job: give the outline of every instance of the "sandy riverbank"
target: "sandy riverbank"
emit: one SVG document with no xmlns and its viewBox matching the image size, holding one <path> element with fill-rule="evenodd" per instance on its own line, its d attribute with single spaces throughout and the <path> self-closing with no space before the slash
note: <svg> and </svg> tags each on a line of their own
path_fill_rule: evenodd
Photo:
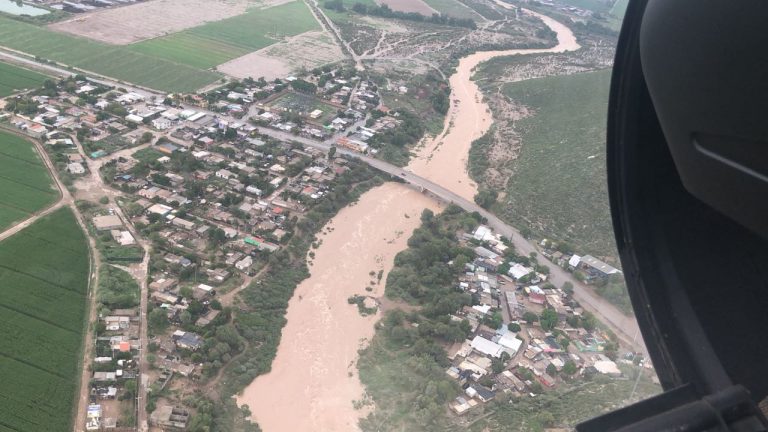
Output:
<svg viewBox="0 0 768 432">
<path fill-rule="evenodd" d="M 485 134 L 489 129 L 493 120 L 489 107 L 483 100 L 482 92 L 471 78 L 477 65 L 494 57 L 529 54 L 551 53 L 578 50 L 580 46 L 571 30 L 561 23 L 551 18 L 522 8 L 525 13 L 538 17 L 557 35 L 558 44 L 554 47 L 545 49 L 519 49 L 477 52 L 461 59 L 455 73 L 449 79 L 452 103 L 450 111 L 446 117 L 443 131 L 437 137 L 427 140 L 418 150 L 417 155 L 408 166 L 411 171 L 436 183 L 454 192 L 467 199 L 472 201 L 478 186 L 470 179 L 467 168 L 468 155 L 472 142 Z M 503 7 L 512 7 L 505 3 L 497 1 Z"/>
<path fill-rule="evenodd" d="M 352 401 L 362 399 L 364 389 L 357 375 L 357 350 L 374 335 L 374 324 L 380 315 L 361 317 L 356 306 L 348 304 L 347 298 L 355 294 L 383 296 L 385 276 L 392 267 L 395 254 L 406 248 L 407 239 L 419 224 L 422 210 L 426 208 L 437 210 L 436 202 L 400 183 L 387 183 L 364 194 L 357 204 L 343 209 L 323 230 L 321 246 L 316 250 L 311 271 L 312 276 L 297 287 L 287 311 L 287 322 L 271 373 L 258 377 L 237 399 L 238 405 L 248 404 L 255 420 L 265 432 L 294 431 L 356 431 L 359 418 L 368 412 L 353 409 Z M 384 271 L 383 282 L 368 293 L 364 288 L 377 278 L 368 273 Z"/>
</svg>

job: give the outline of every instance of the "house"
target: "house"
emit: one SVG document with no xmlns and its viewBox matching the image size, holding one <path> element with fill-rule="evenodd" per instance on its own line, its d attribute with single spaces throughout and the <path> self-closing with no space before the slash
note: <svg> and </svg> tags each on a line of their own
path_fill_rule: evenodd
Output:
<svg viewBox="0 0 768 432">
<path fill-rule="evenodd" d="M 488 402 L 496 397 L 494 392 L 478 384 L 472 384 L 464 391 L 468 396 L 472 398 L 476 397 L 483 402 Z"/>
<path fill-rule="evenodd" d="M 534 271 L 532 270 L 534 269 L 526 267 L 518 263 L 516 263 L 510 267 L 508 273 L 511 277 L 517 281 L 530 274 Z"/>
<path fill-rule="evenodd" d="M 135 114 L 128 114 L 125 118 L 126 121 L 132 123 L 137 124 L 141 124 L 143 123 L 143 119 L 142 117 Z"/>
<path fill-rule="evenodd" d="M 581 258 L 578 267 L 585 271 L 587 279 L 590 282 L 598 279 L 605 280 L 612 275 L 621 273 L 621 271 L 590 255 L 586 255 Z"/>
<path fill-rule="evenodd" d="M 458 415 L 463 415 L 473 408 L 478 405 L 478 402 L 472 398 L 468 399 L 460 396 L 453 401 L 449 404 L 450 409 Z"/>
<path fill-rule="evenodd" d="M 148 214 L 156 214 L 161 216 L 164 217 L 170 213 L 173 209 L 173 208 L 166 205 L 160 204 L 154 204 L 146 210 Z"/>
<path fill-rule="evenodd" d="M 191 230 L 195 228 L 195 224 L 194 222 L 183 219 L 177 217 L 173 219 L 171 223 L 176 226 L 183 228 L 187 230 Z"/>
<path fill-rule="evenodd" d="M 244 272 L 250 269 L 250 268 L 253 263 L 253 261 L 250 255 L 235 263 L 235 267 L 239 270 Z"/>
<path fill-rule="evenodd" d="M 194 351 L 202 347 L 204 341 L 200 336 L 194 333 L 189 332 L 178 331 L 174 333 L 173 337 L 177 347 Z"/>
<path fill-rule="evenodd" d="M 504 351 L 504 347 L 481 336 L 475 336 L 470 345 L 474 349 L 479 352 L 483 354 L 491 356 L 495 358 L 499 358 Z"/>
<path fill-rule="evenodd" d="M 103 231 L 119 229 L 123 227 L 123 223 L 119 217 L 115 215 L 105 215 L 103 216 L 97 216 L 92 219 L 95 228 L 99 231 Z"/>
<path fill-rule="evenodd" d="M 544 292 L 540 287 L 534 285 L 532 286 L 526 287 L 526 291 L 529 295 L 529 302 L 542 305 L 546 302 L 546 296 Z"/>
<path fill-rule="evenodd" d="M 216 177 L 221 178 L 226 180 L 236 176 L 235 174 L 228 170 L 224 169 L 221 169 L 217 171 L 216 170 L 215 175 Z"/>
<path fill-rule="evenodd" d="M 170 119 L 166 118 L 160 118 L 152 120 L 152 125 L 155 129 L 160 130 L 164 130 L 168 129 L 172 127 L 173 123 Z"/>
</svg>

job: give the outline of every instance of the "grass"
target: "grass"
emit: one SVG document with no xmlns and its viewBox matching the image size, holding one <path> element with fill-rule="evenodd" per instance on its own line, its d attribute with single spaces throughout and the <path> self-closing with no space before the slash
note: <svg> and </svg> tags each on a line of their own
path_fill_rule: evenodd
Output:
<svg viewBox="0 0 768 432">
<path fill-rule="evenodd" d="M 15 222 L 28 217 L 33 213 L 53 204 L 58 199 L 58 191 L 53 188 L 53 183 L 47 169 L 29 141 L 7 132 L 0 131 L 0 231 L 6 229 Z"/>
<path fill-rule="evenodd" d="M 490 431 L 520 431 L 541 432 L 546 430 L 546 423 L 551 423 L 555 426 L 565 426 L 567 430 L 581 422 L 605 412 L 627 405 L 635 383 L 635 379 L 623 380 L 614 380 L 601 376 L 596 376 L 593 380 L 566 385 L 533 398 L 523 397 L 510 403 L 503 403 L 503 397 L 489 405 L 485 412 L 493 412 L 490 416 L 473 424 L 469 431 L 473 432 Z M 651 382 L 647 375 L 643 375 L 635 389 L 633 401 L 646 398 L 658 394 L 661 390 L 659 386 Z M 630 377 L 637 373 L 635 369 L 626 371 Z"/>
<path fill-rule="evenodd" d="M 0 430 L 47 431 L 71 431 L 72 414 L 79 374 L 78 367 L 85 328 L 86 306 L 89 271 L 89 254 L 85 236 L 78 226 L 71 210 L 63 208 L 43 218 L 24 230 L 0 243 L 0 383 Z"/>
<path fill-rule="evenodd" d="M 319 25 L 305 4 L 299 0 L 266 9 L 253 9 L 241 15 L 195 27 L 178 33 L 133 44 L 130 49 L 138 53 L 146 54 L 202 69 L 211 68 L 230 60 L 271 45 L 283 38 L 297 35 L 308 31 L 320 29 Z"/>
<path fill-rule="evenodd" d="M 20 90 L 36 88 L 41 86 L 48 77 L 33 71 L 15 66 L 10 64 L 0 62 L 0 97 L 4 97 L 12 94 Z"/>
<path fill-rule="evenodd" d="M 106 76 L 160 90 L 172 92 L 193 91 L 221 78 L 218 74 L 135 51 L 125 46 L 110 45 L 79 37 L 67 35 L 5 17 L 0 16 L 0 45 L 24 52 L 42 58 L 74 66 Z"/>
<path fill-rule="evenodd" d="M 312 121 L 325 124 L 335 117 L 339 108 L 324 102 L 314 96 L 295 92 L 288 92 L 273 101 L 268 105 L 292 110 L 294 112 L 302 112 L 306 115 L 317 109 L 323 111 L 322 115 L 317 119 Z"/>
<path fill-rule="evenodd" d="M 481 16 L 465 5 L 457 0 L 424 0 L 428 5 L 442 14 L 458 18 L 466 18 L 481 21 L 482 16 Z"/>
<path fill-rule="evenodd" d="M 507 183 L 506 196 L 499 206 L 503 216 L 519 226 L 526 226 L 541 235 L 570 241 L 584 253 L 616 256 L 608 201 L 605 168 L 605 129 L 610 69 L 594 72 L 530 80 L 505 85 L 503 92 L 509 98 L 534 110 L 534 115 L 514 123 L 520 135 L 522 148 L 518 159 L 512 162 L 515 173 Z"/>
</svg>

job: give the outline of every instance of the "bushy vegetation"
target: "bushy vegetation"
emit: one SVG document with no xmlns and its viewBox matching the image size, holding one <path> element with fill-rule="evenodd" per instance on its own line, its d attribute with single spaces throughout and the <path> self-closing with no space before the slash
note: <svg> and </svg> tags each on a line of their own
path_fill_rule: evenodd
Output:
<svg viewBox="0 0 768 432">
<path fill-rule="evenodd" d="M 139 286 L 135 279 L 125 271 L 111 265 L 102 265 L 99 272 L 99 285 L 97 294 L 97 298 L 100 303 L 110 309 L 123 309 L 135 307 L 139 304 L 140 294 Z"/>
<path fill-rule="evenodd" d="M 473 251 L 460 245 L 457 238 L 458 231 L 474 229 L 479 222 L 479 215 L 471 215 L 452 205 L 437 217 L 428 209 L 421 216 L 422 226 L 415 230 L 408 242 L 408 248 L 396 256 L 394 266 L 387 277 L 385 293 L 387 297 L 399 299 L 421 307 L 416 311 L 408 313 L 399 310 L 392 310 L 376 325 L 376 334 L 368 347 L 361 351 L 358 363 L 360 378 L 377 409 L 361 423 L 363 430 L 446 431 L 450 425 L 450 417 L 446 416 L 446 403 L 461 392 L 456 383 L 444 373 L 449 363 L 443 344 L 465 340 L 471 330 L 468 321 L 456 322 L 449 317 L 463 306 L 472 304 L 472 297 L 458 289 L 455 278 L 474 255 Z"/>
<path fill-rule="evenodd" d="M 71 417 L 78 380 L 78 364 L 85 329 L 86 305 L 89 271 L 89 258 L 86 240 L 71 211 L 65 208 L 46 216 L 17 234 L 0 243 L 0 356 L 0 422 L 6 429 L 39 432 L 71 431 Z"/>
</svg>

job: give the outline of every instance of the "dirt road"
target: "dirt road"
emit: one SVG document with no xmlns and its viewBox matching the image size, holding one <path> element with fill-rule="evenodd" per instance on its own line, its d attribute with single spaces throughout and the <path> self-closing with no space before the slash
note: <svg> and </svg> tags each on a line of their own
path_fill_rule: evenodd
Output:
<svg viewBox="0 0 768 432">
<path fill-rule="evenodd" d="M 407 247 L 406 243 L 412 232 L 420 223 L 420 215 L 424 208 L 438 209 L 435 201 L 400 183 L 387 183 L 364 194 L 357 203 L 343 209 L 325 226 L 318 240 L 323 243 L 314 252 L 315 256 L 310 267 L 311 277 L 298 286 L 289 304 L 281 341 L 270 373 L 256 378 L 237 399 L 239 405 L 248 404 L 254 417 L 265 432 L 294 431 L 356 431 L 358 419 L 367 414 L 366 410 L 354 410 L 353 401 L 362 399 L 364 390 L 357 376 L 357 350 L 374 335 L 374 324 L 380 315 L 362 317 L 355 306 L 347 302 L 348 297 L 356 295 L 383 296 L 384 281 L 397 253 Z M 376 284 L 378 271 L 383 271 L 382 284 Z"/>
<path fill-rule="evenodd" d="M 493 121 L 490 109 L 483 99 L 482 92 L 472 79 L 475 68 L 481 63 L 496 57 L 505 56 L 563 52 L 577 50 L 580 46 L 571 30 L 556 20 L 522 8 L 523 12 L 541 19 L 557 36 L 558 44 L 552 48 L 540 49 L 519 49 L 477 52 L 461 59 L 455 73 L 449 79 L 452 104 L 445 121 L 443 131 L 435 138 L 426 140 L 407 168 L 413 172 L 446 188 L 471 201 L 477 191 L 477 186 L 469 177 L 467 164 L 469 152 L 472 142 L 485 134 L 490 127 Z M 505 3 L 497 1 L 503 7 L 512 7 Z"/>
</svg>

